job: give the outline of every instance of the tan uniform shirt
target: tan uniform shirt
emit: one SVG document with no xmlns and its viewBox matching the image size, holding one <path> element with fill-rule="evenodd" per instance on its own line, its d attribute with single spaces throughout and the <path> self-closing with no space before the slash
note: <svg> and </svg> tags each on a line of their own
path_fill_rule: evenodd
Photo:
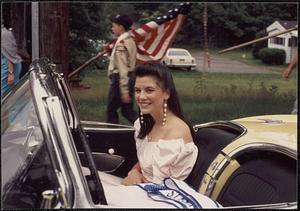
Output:
<svg viewBox="0 0 300 211">
<path fill-rule="evenodd" d="M 112 51 L 108 71 L 108 76 L 109 76 L 114 73 L 119 73 L 119 77 L 120 91 L 122 95 L 129 93 L 128 80 L 129 82 L 128 73 L 132 71 L 135 66 L 136 62 L 137 47 L 133 39 L 127 31 L 119 36 Z"/>
</svg>

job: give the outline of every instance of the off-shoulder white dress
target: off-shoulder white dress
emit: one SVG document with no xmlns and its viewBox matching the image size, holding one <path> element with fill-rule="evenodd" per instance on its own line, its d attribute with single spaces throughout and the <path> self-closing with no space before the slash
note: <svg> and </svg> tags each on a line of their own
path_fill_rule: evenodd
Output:
<svg viewBox="0 0 300 211">
<path fill-rule="evenodd" d="M 171 177 L 180 180 L 186 179 L 192 170 L 197 158 L 198 150 L 197 146 L 192 142 L 188 143 L 184 143 L 183 138 L 174 139 L 170 140 L 160 140 L 153 142 L 149 142 L 147 137 L 141 139 L 137 137 L 139 133 L 140 127 L 139 120 L 135 120 L 134 126 L 136 130 L 135 135 L 137 154 L 138 159 L 141 169 L 143 176 L 150 182 L 156 183 L 158 184 L 162 183 L 164 178 Z"/>
</svg>

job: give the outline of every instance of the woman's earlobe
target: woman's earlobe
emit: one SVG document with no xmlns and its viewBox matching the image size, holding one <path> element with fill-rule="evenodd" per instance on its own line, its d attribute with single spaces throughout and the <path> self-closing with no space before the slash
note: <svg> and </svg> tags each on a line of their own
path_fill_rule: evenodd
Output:
<svg viewBox="0 0 300 211">
<path fill-rule="evenodd" d="M 163 100 L 168 100 L 170 97 L 170 91 L 168 89 L 166 92 L 166 98 Z"/>
</svg>

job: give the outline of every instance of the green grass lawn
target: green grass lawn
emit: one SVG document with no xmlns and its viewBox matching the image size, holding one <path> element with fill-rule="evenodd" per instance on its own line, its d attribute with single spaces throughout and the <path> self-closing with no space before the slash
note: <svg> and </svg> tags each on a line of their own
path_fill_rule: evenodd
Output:
<svg viewBox="0 0 300 211">
<path fill-rule="evenodd" d="M 291 78 L 287 81 L 282 80 L 281 76 L 277 71 L 272 74 L 235 74 L 207 73 L 205 74 L 194 71 L 189 72 L 176 70 L 173 70 L 173 75 L 178 93 L 180 97 L 185 115 L 190 122 L 194 124 L 217 120 L 226 120 L 254 115 L 275 114 L 283 114 L 290 113 L 296 96 L 297 88 L 297 79 L 296 74 L 292 74 Z M 108 79 L 104 70 L 97 70 L 93 71 L 86 71 L 81 84 L 91 87 L 88 89 L 71 89 L 72 95 L 77 105 L 81 119 L 86 120 L 105 121 L 105 114 L 108 90 Z M 130 123 L 120 115 L 120 123 L 125 124 Z"/>
</svg>

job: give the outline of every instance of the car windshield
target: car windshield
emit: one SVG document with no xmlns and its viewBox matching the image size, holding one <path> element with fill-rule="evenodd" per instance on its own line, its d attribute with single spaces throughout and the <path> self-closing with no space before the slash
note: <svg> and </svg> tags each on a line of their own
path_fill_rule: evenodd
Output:
<svg viewBox="0 0 300 211">
<path fill-rule="evenodd" d="M 169 51 L 169 54 L 167 55 L 172 56 L 189 56 L 189 54 L 185 51 L 181 51 L 177 50 L 179 51 Z"/>
<path fill-rule="evenodd" d="M 26 159 L 36 152 L 37 148 L 41 145 L 43 138 L 41 130 L 34 107 L 29 87 L 29 81 L 27 81 L 14 93 L 6 98 L 2 104 L 1 117 L 2 115 L 1 124 L 1 166 L 5 171 L 2 170 L 2 190 L 9 180 L 11 180 L 16 174 L 24 166 Z"/>
<path fill-rule="evenodd" d="M 41 128 L 34 105 L 33 97 L 31 93 L 29 80 L 24 79 L 13 92 L 9 93 L 2 101 L 1 116 L 1 176 L 2 184 L 1 188 L 2 208 L 21 208 L 40 207 L 42 199 L 42 192 L 48 189 L 57 187 L 57 180 L 53 170 Z"/>
</svg>

